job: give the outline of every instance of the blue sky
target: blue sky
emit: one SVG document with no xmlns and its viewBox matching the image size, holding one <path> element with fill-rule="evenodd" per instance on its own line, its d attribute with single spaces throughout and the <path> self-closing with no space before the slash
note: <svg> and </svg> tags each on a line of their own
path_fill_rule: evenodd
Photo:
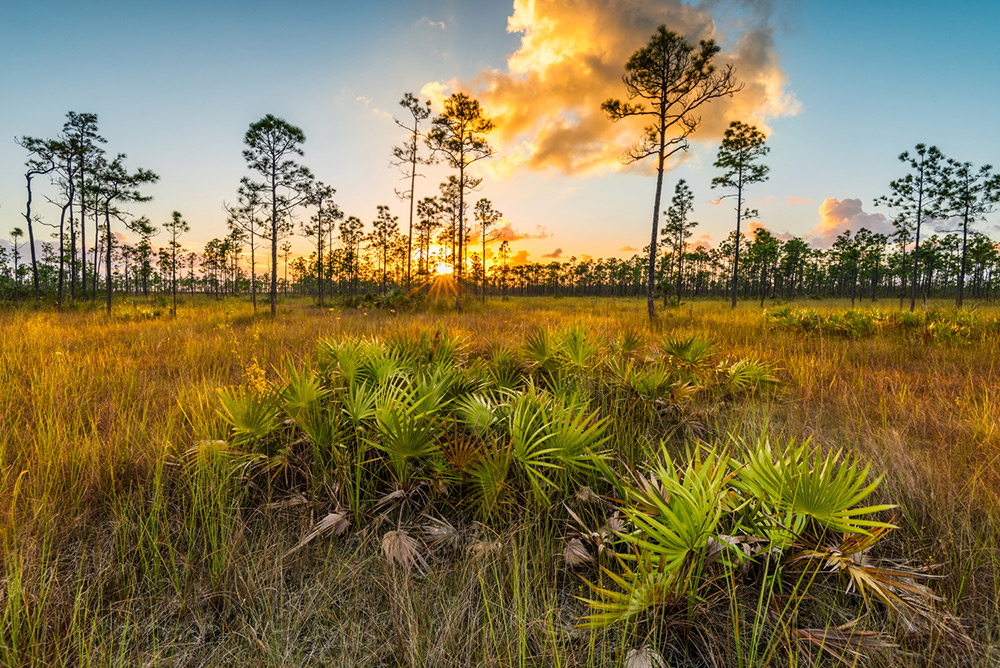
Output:
<svg viewBox="0 0 1000 668">
<path fill-rule="evenodd" d="M 539 37 L 572 34 L 577 53 L 587 53 L 587 26 L 594 26 L 594 54 L 634 35 L 637 49 L 659 21 L 676 28 L 710 17 L 725 52 L 735 50 L 742 33 L 759 26 L 768 55 L 758 74 L 781 78 L 780 93 L 788 104 L 740 102 L 769 128 L 771 179 L 751 192 L 766 228 L 801 235 L 814 234 L 819 224 L 849 226 L 876 220 L 872 201 L 901 170 L 895 156 L 919 141 L 938 145 L 947 155 L 977 163 L 1000 161 L 1000 134 L 994 121 L 1000 98 L 995 78 L 1000 68 L 1000 2 L 742 2 L 724 0 L 691 8 L 673 0 L 629 0 L 619 5 L 592 0 L 554 3 L 521 7 L 522 32 L 507 32 L 513 4 L 496 2 L 181 2 L 11 2 L 0 25 L 0 136 L 0 236 L 23 221 L 23 151 L 12 142 L 16 135 L 55 136 L 68 110 L 97 112 L 109 152 L 127 152 L 130 165 L 154 169 L 162 179 L 148 191 L 155 199 L 134 209 L 161 223 L 179 209 L 194 229 L 186 241 L 192 249 L 225 232 L 222 201 L 231 200 L 244 169 L 241 140 L 248 124 L 269 112 L 284 117 L 306 131 L 305 163 L 336 190 L 344 212 L 370 222 L 378 204 L 388 203 L 404 219 L 405 206 L 392 195 L 399 176 L 388 165 L 390 148 L 402 138 L 389 117 L 404 91 L 419 91 L 432 82 L 483 94 L 484 103 L 505 101 L 487 92 L 488 83 L 510 76 L 525 96 L 562 82 L 545 76 L 557 69 L 510 73 L 509 55 L 519 52 L 530 65 L 545 51 Z M 646 168 L 624 168 L 608 159 L 580 170 L 515 159 L 510 170 L 486 170 L 482 193 L 528 238 L 513 245 L 537 258 L 561 248 L 561 257 L 623 255 L 647 243 L 654 182 Z M 666 196 L 678 177 L 686 178 L 695 190 L 698 233 L 719 239 L 732 227 L 732 208 L 711 203 L 719 195 L 708 188 L 718 138 L 706 130 L 685 161 L 666 176 Z M 497 138 L 501 159 L 541 143 L 525 133 Z M 418 186 L 418 196 L 433 193 L 444 172 L 436 170 Z M 579 119 L 579 109 L 559 113 L 546 109 L 556 119 Z M 609 155 L 622 149 L 610 135 L 601 144 Z M 53 220 L 58 209 L 42 203 L 41 214 Z M 594 22 L 568 25 L 595 11 Z M 840 202 L 857 198 L 861 207 L 840 207 Z"/>
</svg>

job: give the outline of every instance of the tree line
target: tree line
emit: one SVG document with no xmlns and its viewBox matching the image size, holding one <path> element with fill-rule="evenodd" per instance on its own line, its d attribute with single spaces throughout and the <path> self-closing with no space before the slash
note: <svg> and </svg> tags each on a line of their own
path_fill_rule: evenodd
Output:
<svg viewBox="0 0 1000 668">
<path fill-rule="evenodd" d="M 159 224 L 129 212 L 129 205 L 150 200 L 144 189 L 159 179 L 151 170 L 126 168 L 126 154 L 108 155 L 94 114 L 70 112 L 57 138 L 20 137 L 16 141 L 26 151 L 24 224 L 10 231 L 10 250 L 0 247 L 0 296 L 14 300 L 97 301 L 100 292 L 110 313 L 113 294 L 170 294 L 175 312 L 178 291 L 250 296 L 256 310 L 258 295 L 266 291 L 272 316 L 280 293 L 312 294 L 321 306 L 329 294 L 414 289 L 445 273 L 479 295 L 540 294 L 646 295 L 649 318 L 656 318 L 655 298 L 728 295 L 731 301 L 812 295 L 860 298 L 908 297 L 911 311 L 922 296 L 953 296 L 960 307 L 968 294 L 977 299 L 996 297 L 1000 265 L 997 244 L 978 227 L 1000 199 L 1000 179 L 991 167 L 946 157 L 937 147 L 920 144 L 899 156 L 905 170 L 874 203 L 892 210 L 892 235 L 861 229 L 840 234 L 829 249 L 813 247 L 800 237 L 780 238 L 763 227 L 758 212 L 746 206 L 748 189 L 768 180 L 766 135 L 757 127 L 738 120 L 731 123 L 720 142 L 711 186 L 734 203 L 735 230 L 715 247 L 689 242 L 696 227 L 689 184 L 679 179 L 668 207 L 663 202 L 664 177 L 670 156 L 689 149 L 689 139 L 700 126 L 699 108 L 713 100 L 738 94 L 742 87 L 732 66 L 716 68 L 717 45 L 711 39 L 695 45 L 663 26 L 626 62 L 623 75 L 624 99 L 609 99 L 601 105 L 611 122 L 637 117 L 647 123 L 637 142 L 622 153 L 624 163 L 654 158 L 656 170 L 650 240 L 643 252 L 627 260 L 581 258 L 543 263 L 518 261 L 499 226 L 503 216 L 486 197 L 470 204 L 483 179 L 473 174 L 475 164 L 496 155 L 486 136 L 496 127 L 476 99 L 458 91 L 444 101 L 441 113 L 433 116 L 429 102 L 407 92 L 402 99 L 404 140 L 392 149 L 392 161 L 408 187 L 395 193 L 406 205 L 405 231 L 389 205 L 379 205 L 368 229 L 360 216 L 346 216 L 335 201 L 336 189 L 320 181 L 303 162 L 305 135 L 301 128 L 271 114 L 250 125 L 245 135 L 243 155 L 249 173 L 240 180 L 234 201 L 226 201 L 227 235 L 209 241 L 200 252 L 183 247 L 181 240 L 192 229 L 179 212 Z M 418 198 L 417 177 L 433 163 L 443 163 L 453 173 L 431 193 Z M 297 232 L 313 244 L 310 254 L 292 258 L 289 238 Z M 45 179 L 44 200 L 58 211 L 58 220 L 38 214 L 38 180 Z M 133 235 L 131 245 L 115 234 L 112 222 Z M 743 228 L 747 222 L 757 223 L 749 235 Z"/>
</svg>

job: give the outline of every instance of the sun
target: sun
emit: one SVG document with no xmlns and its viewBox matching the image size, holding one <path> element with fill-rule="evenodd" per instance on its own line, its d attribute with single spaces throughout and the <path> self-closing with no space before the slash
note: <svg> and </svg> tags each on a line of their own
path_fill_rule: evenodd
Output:
<svg viewBox="0 0 1000 668">
<path fill-rule="evenodd" d="M 438 275 L 449 275 L 453 273 L 453 267 L 449 264 L 441 262 L 436 265 L 435 272 Z"/>
</svg>

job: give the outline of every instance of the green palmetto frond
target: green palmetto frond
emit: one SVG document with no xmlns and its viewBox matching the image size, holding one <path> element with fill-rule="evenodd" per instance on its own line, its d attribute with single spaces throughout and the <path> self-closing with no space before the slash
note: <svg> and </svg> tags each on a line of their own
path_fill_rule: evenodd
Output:
<svg viewBox="0 0 1000 668">
<path fill-rule="evenodd" d="M 547 329 L 540 327 L 535 327 L 525 337 L 521 349 L 522 354 L 530 367 L 544 375 L 550 375 L 556 372 L 560 365 L 558 346 Z"/>
<path fill-rule="evenodd" d="M 548 414 L 549 400 L 532 386 L 527 393 L 513 396 L 510 406 L 508 420 L 512 456 L 525 476 L 536 501 L 548 502 L 548 490 L 558 487 L 550 476 L 560 465 L 554 461 L 558 454 L 557 449 L 548 443 L 552 436 L 550 429 L 551 423 Z"/>
<path fill-rule="evenodd" d="M 486 365 L 488 379 L 491 387 L 502 390 L 512 390 L 521 385 L 524 375 L 524 371 L 513 350 L 500 346 L 494 346 L 489 352 Z"/>
<path fill-rule="evenodd" d="M 766 391 L 780 383 L 774 372 L 774 367 L 770 364 L 757 360 L 747 358 L 742 359 L 731 365 L 723 368 L 730 391 L 735 394 L 755 394 Z"/>
<path fill-rule="evenodd" d="M 376 424 L 380 439 L 373 445 L 386 453 L 392 463 L 397 482 L 402 483 L 407 480 L 409 462 L 435 454 L 440 451 L 437 439 L 439 428 L 435 418 L 437 408 L 426 404 L 418 395 L 416 390 L 403 390 L 388 385 L 376 395 Z"/>
<path fill-rule="evenodd" d="M 634 484 L 627 491 L 629 503 L 622 512 L 632 523 L 636 530 L 624 537 L 625 541 L 650 553 L 656 562 L 663 562 L 666 572 L 678 572 L 700 558 L 711 536 L 715 533 L 725 508 L 723 501 L 731 475 L 726 459 L 710 452 L 703 457 L 693 458 L 684 469 L 678 468 L 663 447 L 661 453 L 662 463 L 653 469 L 648 478 L 636 477 Z"/>
<path fill-rule="evenodd" d="M 630 328 L 625 328 L 619 334 L 612 343 L 611 350 L 613 356 L 628 357 L 635 357 L 645 344 L 645 337 L 637 330 Z"/>
<path fill-rule="evenodd" d="M 478 514 L 485 519 L 494 515 L 508 499 L 513 491 L 511 476 L 514 459 L 510 448 L 495 444 L 478 454 L 478 455 L 468 472 L 473 486 L 473 497 L 477 505 Z"/>
<path fill-rule="evenodd" d="M 881 476 L 869 482 L 870 465 L 861 467 L 857 458 L 845 457 L 840 450 L 830 453 L 824 459 L 817 449 L 810 449 L 808 442 L 798 446 L 790 443 L 784 452 L 774 453 L 769 442 L 765 441 L 751 448 L 743 464 L 738 466 L 734 486 L 755 499 L 759 499 L 782 518 L 781 524 L 794 535 L 783 535 L 781 529 L 769 536 L 781 542 L 789 542 L 803 538 L 805 533 L 817 538 L 828 531 L 852 534 L 868 534 L 871 529 L 894 528 L 891 524 L 867 518 L 872 515 L 896 507 L 892 505 L 859 506 L 879 487 Z"/>
<path fill-rule="evenodd" d="M 471 394 L 457 400 L 454 404 L 454 411 L 456 416 L 462 424 L 477 434 L 481 434 L 497 422 L 497 405 L 487 394 Z"/>
<path fill-rule="evenodd" d="M 712 365 L 715 355 L 714 347 L 711 341 L 700 339 L 693 335 L 685 339 L 679 338 L 665 338 L 662 343 L 663 353 L 674 362 L 673 363 L 689 371 L 707 368 Z"/>
<path fill-rule="evenodd" d="M 354 383 L 348 387 L 341 398 L 341 405 L 343 412 L 351 422 L 355 429 L 359 429 L 364 424 L 375 418 L 376 414 L 376 404 L 377 390 L 366 383 Z"/>
<path fill-rule="evenodd" d="M 654 567 L 649 559 L 640 557 L 638 566 L 633 570 L 619 559 L 619 567 L 623 573 L 619 574 L 606 567 L 601 567 L 602 574 L 613 582 L 618 588 L 605 587 L 586 581 L 595 598 L 579 597 L 593 612 L 583 618 L 579 626 L 583 628 L 598 629 L 626 621 L 653 608 L 676 603 L 680 600 L 677 595 L 677 574 Z"/>
<path fill-rule="evenodd" d="M 282 396 L 282 404 L 285 411 L 292 419 L 299 420 L 302 415 L 317 408 L 320 402 L 330 394 L 330 390 L 323 387 L 321 380 L 317 374 L 312 372 L 300 372 L 290 363 L 288 373 L 288 378 Z"/>
<path fill-rule="evenodd" d="M 257 443 L 274 432 L 280 426 L 278 398 L 275 392 L 261 392 L 253 389 L 241 390 L 233 388 L 223 388 L 218 391 L 221 408 L 219 413 L 231 429 L 233 443 L 240 446 Z"/>
<path fill-rule="evenodd" d="M 574 401 L 553 405 L 549 427 L 550 437 L 546 445 L 554 451 L 554 456 L 558 458 L 563 468 L 569 473 L 577 473 L 583 470 L 595 470 L 594 457 L 602 457 L 601 449 L 609 438 L 605 435 L 609 417 L 599 418 L 599 411 L 586 412 L 585 407 Z"/>
<path fill-rule="evenodd" d="M 583 371 L 589 366 L 593 357 L 599 350 L 598 345 L 592 341 L 586 329 L 579 325 L 574 325 L 563 332 L 560 337 L 558 345 L 558 350 L 565 359 L 569 366 L 578 371 Z"/>
<path fill-rule="evenodd" d="M 623 574 L 618 575 L 605 568 L 604 573 L 618 585 L 620 590 L 608 589 L 589 583 L 597 598 L 585 600 L 595 613 L 585 618 L 584 626 L 598 627 L 620 622 L 655 606 L 675 603 L 693 595 L 700 587 L 710 539 L 715 535 L 726 508 L 724 501 L 731 475 L 728 459 L 713 452 L 694 459 L 683 469 L 676 466 L 664 447 L 660 450 L 661 461 L 647 477 L 639 476 L 621 483 L 628 501 L 621 511 L 633 527 L 633 531 L 618 533 L 621 540 L 631 551 L 617 554 Z"/>
<path fill-rule="evenodd" d="M 668 396 L 675 381 L 670 370 L 662 365 L 655 365 L 645 368 L 633 367 L 625 378 L 626 383 L 636 394 L 645 399 L 650 400 L 662 399 Z"/>
</svg>

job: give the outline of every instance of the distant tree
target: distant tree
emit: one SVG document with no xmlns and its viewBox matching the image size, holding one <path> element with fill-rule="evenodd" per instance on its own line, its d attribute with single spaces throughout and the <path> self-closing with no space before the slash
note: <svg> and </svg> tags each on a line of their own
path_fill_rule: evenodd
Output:
<svg viewBox="0 0 1000 668">
<path fill-rule="evenodd" d="M 447 222 L 439 240 L 447 242 L 443 245 L 450 245 L 450 253 L 448 257 L 456 277 L 459 272 L 458 248 L 460 243 L 459 238 L 459 221 L 464 220 L 465 214 L 464 208 L 465 204 L 461 196 L 458 177 L 453 175 L 439 185 L 439 195 L 437 199 L 440 206 L 440 214 L 446 217 Z M 481 179 L 466 177 L 470 189 L 475 189 L 481 183 Z"/>
<path fill-rule="evenodd" d="M 464 194 L 475 188 L 481 180 L 469 178 L 466 173 L 469 167 L 476 162 L 493 156 L 495 152 L 483 136 L 495 128 L 493 121 L 485 116 L 479 102 L 463 93 L 454 93 L 444 101 L 444 111 L 433 119 L 431 128 L 426 137 L 426 142 L 433 154 L 441 156 L 450 167 L 458 171 L 457 188 L 459 216 L 457 222 L 458 248 L 455 267 L 458 276 L 462 276 L 462 264 L 465 233 L 464 222 Z"/>
<path fill-rule="evenodd" d="M 694 196 L 684 179 L 680 179 L 675 186 L 675 191 L 669 208 L 665 213 L 665 222 L 663 230 L 664 243 L 669 250 L 676 265 L 676 274 L 675 293 L 680 297 L 682 286 L 683 260 L 687 245 L 687 241 L 693 234 L 692 230 L 697 226 L 697 222 L 687 220 L 693 208 Z"/>
<path fill-rule="evenodd" d="M 417 224 L 418 234 L 418 274 L 430 272 L 428 265 L 430 250 L 430 242 L 432 234 L 442 225 L 441 217 L 443 213 L 441 204 L 436 197 L 429 196 L 423 198 L 418 202 L 416 211 L 418 220 Z"/>
<path fill-rule="evenodd" d="M 376 251 L 381 261 L 381 277 L 382 293 L 386 294 L 387 282 L 387 269 L 389 256 L 394 242 L 399 234 L 398 223 L 398 217 L 392 215 L 388 206 L 380 204 L 377 208 L 377 215 L 373 225 L 373 230 L 369 238 L 369 242 Z"/>
<path fill-rule="evenodd" d="M 307 237 L 315 237 L 317 246 L 316 255 L 316 271 L 318 306 L 323 307 L 323 240 L 332 229 L 336 220 L 343 219 L 343 213 L 332 199 L 336 191 L 331 187 L 318 181 L 311 187 L 306 203 L 316 207 L 316 212 L 310 219 L 309 223 L 303 225 L 303 231 Z"/>
<path fill-rule="evenodd" d="M 632 163 L 654 155 L 657 159 L 657 180 L 654 200 L 647 282 L 647 307 L 649 320 L 655 320 L 654 289 L 658 227 L 664 169 L 667 159 L 675 153 L 688 148 L 688 137 L 700 126 L 700 118 L 694 115 L 696 109 L 713 99 L 731 95 L 740 90 L 731 65 L 721 70 L 716 70 L 713 60 L 720 49 L 712 40 L 701 40 L 699 48 L 689 45 L 683 37 L 661 25 L 647 45 L 634 52 L 626 64 L 623 79 L 628 100 L 641 100 L 637 104 L 612 98 L 604 102 L 602 108 L 614 122 L 636 116 L 647 118 L 651 121 L 644 129 L 644 137 L 623 155 L 623 162 Z"/>
<path fill-rule="evenodd" d="M 348 278 L 352 292 L 356 292 L 359 273 L 360 246 L 364 239 L 363 222 L 355 216 L 348 216 L 340 226 L 340 238 L 345 250 L 345 261 L 348 271 Z"/>
<path fill-rule="evenodd" d="M 236 204 L 231 205 L 224 202 L 223 207 L 229 216 L 227 222 L 230 227 L 237 227 L 245 233 L 249 243 L 251 258 L 251 291 L 253 312 L 257 312 L 256 254 L 257 239 L 266 234 L 267 223 L 259 217 L 265 208 L 261 192 L 262 185 L 253 183 L 249 178 L 243 177 L 238 188 L 238 198 Z"/>
<path fill-rule="evenodd" d="M 735 308 L 737 299 L 741 225 L 742 216 L 757 213 L 743 209 L 744 190 L 747 186 L 765 181 L 770 168 L 760 162 L 770 149 L 765 144 L 766 136 L 754 126 L 734 120 L 725 133 L 714 166 L 724 171 L 721 175 L 712 179 L 712 187 L 728 188 L 736 191 L 722 197 L 736 197 L 736 233 L 733 257 L 731 307 Z"/>
<path fill-rule="evenodd" d="M 110 316 L 112 301 L 112 263 L 113 237 L 111 230 L 111 217 L 125 222 L 127 213 L 118 207 L 128 203 L 149 201 L 151 197 L 143 194 L 140 189 L 144 185 L 154 183 L 160 178 L 150 170 L 139 169 L 131 173 L 124 166 L 125 154 L 119 154 L 110 162 L 99 160 L 94 162 L 93 195 L 94 211 L 104 213 L 104 233 L 106 249 L 106 311 Z M 148 258 L 144 270 L 148 273 Z M 98 265 L 95 260 L 95 277 Z M 145 283 L 144 291 L 148 294 Z"/>
<path fill-rule="evenodd" d="M 290 241 L 286 240 L 282 244 L 281 248 L 284 260 L 284 275 L 283 279 L 284 289 L 284 293 L 287 294 L 288 290 L 288 279 L 287 277 L 289 260 L 292 248 Z"/>
<path fill-rule="evenodd" d="M 984 165 L 977 170 L 970 162 L 961 162 L 948 158 L 945 169 L 941 170 L 939 187 L 942 191 L 941 213 L 948 217 L 960 218 L 962 231 L 960 265 L 957 275 L 956 307 L 962 308 L 965 289 L 965 279 L 968 272 L 968 241 L 970 226 L 989 214 L 1000 199 L 1000 176 L 994 173 L 992 165 Z"/>
<path fill-rule="evenodd" d="M 18 243 L 23 234 L 23 230 L 19 227 L 15 227 L 10 231 L 12 247 L 12 253 L 14 269 L 14 299 L 15 303 L 19 303 L 19 297 L 20 269 L 18 263 L 20 256 L 20 252 Z"/>
<path fill-rule="evenodd" d="M 486 272 L 485 268 L 486 254 L 486 246 L 489 239 L 490 230 L 501 220 L 503 213 L 494 209 L 490 200 L 486 198 L 482 198 L 476 202 L 474 211 L 476 219 L 480 226 L 480 230 L 482 239 L 482 290 L 481 299 L 484 303 L 486 299 Z"/>
<path fill-rule="evenodd" d="M 507 300 L 506 288 L 509 271 L 508 263 L 510 256 L 509 242 L 505 240 L 501 242 L 497 255 L 497 263 L 494 264 L 495 272 L 499 267 L 498 280 L 499 288 L 503 300 Z"/>
<path fill-rule="evenodd" d="M 152 249 L 151 238 L 157 235 L 159 231 L 147 217 L 140 217 L 130 223 L 129 228 L 140 238 L 135 247 L 135 254 L 141 281 L 143 295 L 148 297 L 149 283 L 152 266 Z M 208 246 L 205 251 L 208 253 Z"/>
<path fill-rule="evenodd" d="M 176 317 L 177 275 L 177 270 L 179 265 L 178 254 L 182 249 L 179 239 L 182 234 L 190 232 L 190 228 L 187 222 L 183 220 L 179 211 L 173 211 L 171 215 L 171 220 L 164 224 L 164 228 L 167 232 L 169 237 L 167 248 L 169 255 L 169 266 L 171 278 L 172 306 L 172 312 Z"/>
<path fill-rule="evenodd" d="M 278 247 L 280 237 L 291 229 L 290 217 L 295 207 L 302 203 L 308 194 L 312 176 L 308 169 L 297 163 L 295 157 L 304 155 L 301 145 L 305 140 L 303 130 L 269 114 L 251 125 L 244 137 L 245 146 L 243 155 L 250 169 L 263 176 L 264 184 L 254 184 L 262 194 L 265 205 L 270 209 L 271 274 L 270 307 L 272 317 L 276 316 Z"/>
<path fill-rule="evenodd" d="M 24 216 L 28 233 L 28 242 L 31 260 L 33 293 L 36 305 L 40 302 L 40 291 L 34 232 L 34 219 L 32 215 L 32 181 L 35 176 L 50 174 L 57 169 L 60 149 L 60 143 L 52 140 L 46 140 L 30 137 L 22 137 L 15 140 L 18 145 L 25 149 L 28 153 L 25 172 L 27 196 L 26 205 Z"/>
<path fill-rule="evenodd" d="M 915 235 L 914 248 L 911 254 L 913 258 L 913 267 L 911 280 L 910 311 L 915 310 L 918 279 L 921 228 L 925 213 L 933 208 L 942 193 L 939 187 L 941 181 L 944 156 L 936 146 L 928 147 L 922 143 L 916 145 L 913 156 L 907 150 L 899 155 L 899 160 L 908 166 L 911 172 L 900 178 L 890 182 L 890 193 L 875 199 L 876 205 L 883 204 L 898 210 L 902 219 L 912 222 Z"/>
<path fill-rule="evenodd" d="M 418 165 L 431 164 L 432 158 L 423 158 L 419 152 L 420 140 L 423 135 L 420 129 L 420 123 L 431 116 L 430 101 L 422 102 L 411 93 L 405 93 L 399 104 L 409 112 L 410 119 L 405 122 L 394 118 L 395 123 L 409 133 L 405 143 L 392 148 L 393 162 L 403 173 L 404 177 L 410 181 L 409 189 L 401 193 L 397 191 L 401 198 L 409 200 L 409 218 L 406 275 L 406 286 L 410 287 L 411 275 L 415 198 L 415 180 L 418 175 Z"/>
<path fill-rule="evenodd" d="M 63 128 L 63 137 L 69 151 L 73 154 L 76 167 L 75 174 L 78 178 L 79 187 L 76 191 L 79 197 L 81 282 L 85 296 L 87 283 L 86 264 L 86 241 L 85 222 L 86 194 L 95 190 L 88 187 L 87 177 L 95 163 L 104 152 L 99 145 L 107 142 L 98 132 L 97 115 L 92 113 L 84 113 L 68 112 L 66 121 Z M 71 269 L 71 292 L 75 298 L 75 250 Z M 96 249 L 97 222 L 95 217 L 95 247 Z M 70 242 L 75 249 L 75 239 Z"/>
</svg>

